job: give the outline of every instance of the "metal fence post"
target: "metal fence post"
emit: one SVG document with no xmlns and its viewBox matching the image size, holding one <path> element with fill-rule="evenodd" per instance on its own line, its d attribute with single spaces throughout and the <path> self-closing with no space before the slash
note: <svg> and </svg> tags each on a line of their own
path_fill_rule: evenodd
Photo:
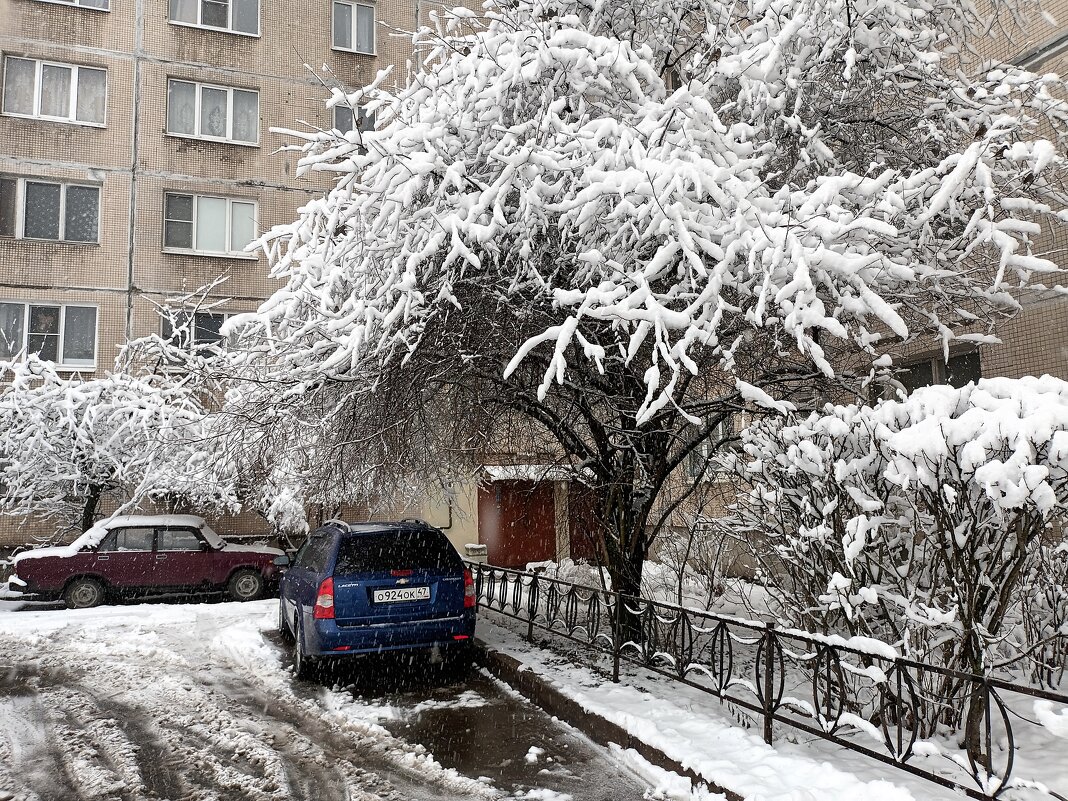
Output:
<svg viewBox="0 0 1068 801">
<path fill-rule="evenodd" d="M 621 600 L 619 595 L 615 593 L 615 601 L 612 618 L 612 623 L 613 663 L 612 680 L 615 684 L 619 682 L 621 642 L 620 631 L 621 622 L 620 618 Z"/>
<path fill-rule="evenodd" d="M 773 725 L 774 703 L 773 699 L 774 677 L 774 661 L 775 641 L 774 622 L 767 622 L 764 636 L 763 685 L 764 728 L 763 735 L 766 743 L 771 744 L 773 737 Z"/>
<path fill-rule="evenodd" d="M 528 624 L 527 627 L 527 640 L 533 643 L 534 635 L 534 621 L 536 614 L 536 608 L 538 600 L 538 578 L 536 574 L 532 576 L 532 580 L 528 588 L 527 605 Z M 517 582 L 522 580 L 517 577 Z"/>
<path fill-rule="evenodd" d="M 476 589 L 476 607 L 481 605 L 481 601 L 483 584 L 483 563 L 476 563 L 476 573 L 475 577 Z"/>
</svg>

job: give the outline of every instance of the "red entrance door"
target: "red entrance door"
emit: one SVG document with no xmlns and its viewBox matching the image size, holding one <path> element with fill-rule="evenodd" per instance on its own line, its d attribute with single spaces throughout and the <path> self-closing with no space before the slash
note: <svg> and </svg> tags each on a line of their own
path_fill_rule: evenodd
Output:
<svg viewBox="0 0 1068 801">
<path fill-rule="evenodd" d="M 479 541 L 487 546 L 487 557 L 490 564 L 507 567 L 524 567 L 527 563 L 555 559 L 556 545 L 553 482 L 513 481 L 497 481 L 478 489 L 478 519 Z"/>
<path fill-rule="evenodd" d="M 569 515 L 570 555 L 573 560 L 583 559 L 592 563 L 602 564 L 604 560 L 598 558 L 601 548 L 600 525 L 597 514 L 597 499 L 595 493 L 587 486 L 574 482 L 569 485 Z"/>
</svg>

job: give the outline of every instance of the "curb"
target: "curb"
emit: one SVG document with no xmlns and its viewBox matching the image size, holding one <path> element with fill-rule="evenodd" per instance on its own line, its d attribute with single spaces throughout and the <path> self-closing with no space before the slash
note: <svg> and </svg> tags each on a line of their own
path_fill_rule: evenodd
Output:
<svg viewBox="0 0 1068 801">
<path fill-rule="evenodd" d="M 638 739 L 618 725 L 599 715 L 585 709 L 517 659 L 494 650 L 476 637 L 474 655 L 476 662 L 546 712 L 566 722 L 605 748 L 611 743 L 626 749 L 633 749 L 649 762 L 663 769 L 687 777 L 694 785 L 703 784 L 712 792 L 722 793 L 730 801 L 744 801 L 743 797 L 735 792 L 711 782 L 657 749 Z"/>
</svg>

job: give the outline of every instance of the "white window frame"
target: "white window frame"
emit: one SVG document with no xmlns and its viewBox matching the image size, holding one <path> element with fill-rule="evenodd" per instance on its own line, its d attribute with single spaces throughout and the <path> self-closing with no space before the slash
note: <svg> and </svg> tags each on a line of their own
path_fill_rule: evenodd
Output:
<svg viewBox="0 0 1068 801">
<path fill-rule="evenodd" d="M 260 38 L 262 31 L 262 12 L 263 0 L 257 0 L 257 31 L 253 33 L 237 30 L 232 27 L 233 23 L 234 4 L 232 0 L 228 0 L 228 21 L 225 27 L 211 25 L 203 23 L 203 0 L 196 0 L 198 21 L 195 23 L 182 21 L 171 18 L 170 0 L 165 0 L 168 6 L 167 17 L 169 24 L 177 26 L 224 32 L 235 35 L 253 38 Z"/>
<path fill-rule="evenodd" d="M 377 56 L 377 8 L 374 2 L 359 2 L 355 0 L 331 0 L 331 44 L 333 50 L 361 55 Z M 350 40 L 354 46 L 348 48 L 339 46 L 334 40 L 334 8 L 338 4 L 351 6 Z M 372 47 L 371 51 L 356 50 L 357 34 L 357 15 L 355 7 L 360 6 L 372 9 Z"/>
<path fill-rule="evenodd" d="M 206 83 L 178 78 L 169 77 L 166 84 L 167 102 L 165 121 L 169 125 L 170 117 L 169 99 L 171 83 L 183 83 L 195 86 L 194 123 L 194 130 L 201 131 L 201 97 L 204 89 L 209 89 L 225 91 L 227 95 L 226 127 L 227 133 L 225 138 L 197 133 L 191 134 L 176 132 L 167 129 L 167 135 L 178 138 L 220 142 L 249 147 L 259 147 L 260 138 L 260 93 L 258 89 L 250 89 Z M 257 96 L 257 120 L 255 141 L 233 139 L 234 106 L 233 91 L 253 93 Z"/>
<path fill-rule="evenodd" d="M 0 85 L 6 96 L 7 84 L 7 68 L 10 59 L 34 62 L 33 112 L 28 114 L 2 110 L 2 116 L 40 120 L 87 127 L 107 128 L 107 114 L 110 88 L 109 71 L 106 67 L 96 67 L 22 56 L 6 53 L 3 56 L 3 79 Z M 104 72 L 105 76 L 104 97 L 104 118 L 102 122 L 81 121 L 76 118 L 78 77 L 79 72 L 82 68 Z M 50 66 L 71 69 L 71 81 L 68 102 L 69 116 L 63 117 L 40 114 L 42 91 L 42 71 L 45 66 Z"/>
<path fill-rule="evenodd" d="M 79 0 L 36 0 L 39 2 L 64 6 L 73 6 L 93 11 L 106 12 L 110 12 L 110 0 L 105 0 L 105 6 L 103 7 L 85 5 Z"/>
<path fill-rule="evenodd" d="M 341 130 L 337 123 L 337 118 L 339 110 L 348 112 L 352 117 L 352 126 L 349 130 L 358 130 L 362 133 L 375 129 L 376 118 L 373 112 L 368 110 L 366 106 L 359 105 L 354 107 L 344 103 L 339 103 L 331 108 L 331 121 L 333 130 Z"/>
<path fill-rule="evenodd" d="M 181 337 L 181 341 L 171 343 L 190 352 L 216 346 L 225 347 L 231 343 L 231 337 L 221 336 L 217 341 L 200 343 L 195 341 L 196 329 L 196 316 L 201 315 L 223 317 L 223 326 L 232 317 L 241 312 L 228 312 L 198 309 L 200 310 L 182 310 L 175 313 L 175 318 L 186 317 L 186 322 L 182 324 L 185 336 Z M 168 318 L 162 317 L 160 330 L 161 336 L 165 341 L 176 339 L 174 330 L 168 337 L 165 327 L 169 322 Z"/>
<path fill-rule="evenodd" d="M 211 251 L 196 249 L 197 233 L 197 206 L 201 198 L 226 201 L 226 238 L 228 246 L 232 246 L 232 203 L 252 204 L 254 208 L 253 221 L 254 232 L 259 231 L 258 199 L 246 198 L 178 191 L 164 191 L 162 219 L 163 223 L 163 240 L 162 253 L 187 254 L 220 258 L 258 260 L 258 254 L 243 250 Z M 166 227 L 169 220 L 167 216 L 167 197 L 172 195 L 191 197 L 193 201 L 191 228 L 191 248 L 170 247 L 166 246 Z M 175 222 L 189 222 L 184 220 Z"/>
<path fill-rule="evenodd" d="M 75 246 L 82 245 L 91 246 L 100 244 L 101 232 L 101 209 L 102 185 L 86 182 L 68 181 L 46 177 L 5 175 L 0 173 L 0 178 L 16 181 L 15 206 L 15 222 L 14 239 L 38 242 L 58 242 Z M 26 183 L 57 185 L 61 187 L 59 213 L 59 239 L 47 239 L 25 236 L 26 204 Z M 97 237 L 95 241 L 69 240 L 65 238 L 67 190 L 70 186 L 93 188 L 97 189 L 97 222 L 96 227 Z"/>
<path fill-rule="evenodd" d="M 23 306 L 22 343 L 20 354 L 23 359 L 27 353 L 31 307 L 52 307 L 59 310 L 59 318 L 57 352 L 59 360 L 54 363 L 58 369 L 69 371 L 87 370 L 96 370 L 99 349 L 100 309 L 96 303 L 65 303 L 46 300 L 25 300 L 21 298 L 12 298 L 0 297 L 0 303 Z M 66 312 L 67 308 L 94 308 L 93 355 L 92 360 L 83 360 L 76 362 L 62 362 L 65 342 Z"/>
</svg>

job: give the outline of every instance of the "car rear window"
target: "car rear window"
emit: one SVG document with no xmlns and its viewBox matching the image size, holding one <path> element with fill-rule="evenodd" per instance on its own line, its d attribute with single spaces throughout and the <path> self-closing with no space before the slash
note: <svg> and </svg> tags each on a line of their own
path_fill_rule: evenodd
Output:
<svg viewBox="0 0 1068 801">
<path fill-rule="evenodd" d="M 326 565 L 333 539 L 329 531 L 315 532 L 297 554 L 295 562 L 296 567 L 305 568 L 316 573 L 321 573 Z"/>
<path fill-rule="evenodd" d="M 340 542 L 334 574 L 346 574 L 395 570 L 450 569 L 459 569 L 463 566 L 459 555 L 444 536 L 435 532 L 410 530 L 346 537 Z"/>
</svg>

